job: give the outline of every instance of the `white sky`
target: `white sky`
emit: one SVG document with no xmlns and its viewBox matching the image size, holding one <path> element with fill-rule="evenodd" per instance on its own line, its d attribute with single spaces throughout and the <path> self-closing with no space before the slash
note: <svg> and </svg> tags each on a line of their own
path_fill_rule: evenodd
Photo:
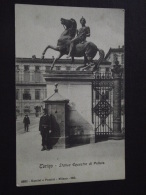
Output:
<svg viewBox="0 0 146 195">
<path fill-rule="evenodd" d="M 99 49 L 103 49 L 107 53 L 110 47 L 113 48 L 117 48 L 120 44 L 120 46 L 124 45 L 124 9 L 113 9 L 91 8 L 64 7 L 54 6 L 27 5 L 17 4 L 15 6 L 15 43 L 16 57 L 32 57 L 32 55 L 36 55 L 37 58 L 40 58 L 45 47 L 50 44 L 56 46 L 58 40 L 60 36 L 64 29 L 60 22 L 60 18 L 70 19 L 71 18 L 75 19 L 77 23 L 77 28 L 81 28 L 80 22 L 80 18 L 83 16 L 86 20 L 86 26 L 90 26 L 91 35 L 87 39 L 87 41 L 91 41 L 95 43 Z M 53 51 L 54 50 L 49 49 L 44 57 L 49 58 L 57 55 L 57 52 Z M 66 56 L 61 57 L 66 59 Z"/>
</svg>

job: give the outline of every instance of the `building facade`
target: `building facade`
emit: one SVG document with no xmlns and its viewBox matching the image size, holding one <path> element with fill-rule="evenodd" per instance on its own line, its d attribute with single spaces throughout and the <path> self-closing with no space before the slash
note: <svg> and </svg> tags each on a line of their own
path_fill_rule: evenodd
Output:
<svg viewBox="0 0 146 195">
<path fill-rule="evenodd" d="M 120 46 L 117 48 L 110 48 L 108 52 L 105 57 L 105 60 L 112 63 L 110 64 L 113 66 L 116 60 L 116 59 L 120 62 L 118 63 L 124 67 L 124 57 L 125 59 L 124 54 L 124 46 L 120 47 Z"/>
<path fill-rule="evenodd" d="M 15 71 L 16 94 L 16 115 L 18 116 L 22 116 L 25 114 L 34 115 L 38 116 L 42 113 L 42 109 L 44 106 L 43 101 L 47 96 L 46 82 L 45 81 L 43 77 L 43 74 L 50 70 L 53 59 L 46 59 L 42 60 L 34 56 L 31 58 L 16 58 Z M 76 60 L 75 63 L 71 63 L 71 60 L 61 59 L 60 59 L 56 64 L 54 68 L 55 71 L 72 71 L 83 64 L 83 60 Z"/>
<path fill-rule="evenodd" d="M 16 115 L 18 116 L 22 116 L 25 114 L 33 115 L 34 116 L 38 116 L 42 114 L 42 110 L 44 106 L 43 100 L 47 97 L 47 92 L 46 83 L 43 77 L 43 73 L 44 74 L 50 70 L 53 59 L 43 59 L 37 58 L 33 55 L 32 58 L 16 58 L 15 65 L 15 72 L 16 94 Z M 101 64 L 99 70 L 100 73 L 108 73 L 110 74 L 114 64 L 116 58 L 117 58 L 120 64 L 124 67 L 124 47 L 121 48 L 113 49 L 111 47 L 105 57 L 105 59 Z M 70 59 L 60 59 L 55 65 L 53 70 L 56 71 L 75 71 L 77 67 L 82 66 L 83 64 L 83 59 L 75 59 L 74 63 L 72 63 Z M 124 93 L 123 96 L 124 98 Z"/>
</svg>

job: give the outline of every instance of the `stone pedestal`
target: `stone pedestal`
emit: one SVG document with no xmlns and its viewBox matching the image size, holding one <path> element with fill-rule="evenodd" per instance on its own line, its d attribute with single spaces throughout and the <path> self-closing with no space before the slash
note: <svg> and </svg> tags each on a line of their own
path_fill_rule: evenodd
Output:
<svg viewBox="0 0 146 195">
<path fill-rule="evenodd" d="M 71 107 L 70 108 L 66 113 L 68 115 L 66 119 L 65 124 L 69 124 L 71 125 L 62 127 L 62 129 L 64 129 L 61 134 L 61 137 L 58 142 L 57 145 L 62 142 L 61 140 L 65 139 L 66 145 L 67 148 L 68 140 L 68 136 L 73 138 L 80 139 L 84 144 L 84 142 L 95 143 L 95 139 L 94 126 L 92 123 L 92 82 L 94 78 L 93 72 L 89 71 L 49 71 L 43 75 L 46 81 L 47 87 L 47 95 L 48 97 L 52 95 L 54 88 L 54 84 L 58 82 L 59 88 L 59 94 L 65 98 L 63 99 L 68 99 Z M 78 117 L 74 120 L 72 120 L 75 115 L 74 113 L 77 113 Z M 59 124 L 61 124 L 61 120 L 64 120 L 57 118 Z M 71 136 L 71 132 L 75 132 L 73 136 L 73 133 Z M 89 128 L 85 128 L 85 126 L 87 127 Z"/>
</svg>

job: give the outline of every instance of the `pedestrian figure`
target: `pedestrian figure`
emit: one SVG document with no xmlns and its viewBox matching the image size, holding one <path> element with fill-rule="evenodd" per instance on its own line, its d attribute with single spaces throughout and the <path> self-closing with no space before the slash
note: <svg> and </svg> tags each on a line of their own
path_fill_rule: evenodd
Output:
<svg viewBox="0 0 146 195">
<path fill-rule="evenodd" d="M 28 132 L 30 121 L 30 120 L 27 114 L 26 114 L 23 120 L 24 126 L 25 131 Z"/>
<path fill-rule="evenodd" d="M 40 119 L 39 128 L 40 133 L 42 137 L 42 149 L 41 151 L 47 150 L 51 149 L 51 146 L 49 146 L 50 144 L 48 142 L 51 132 L 52 132 L 51 127 L 51 117 L 49 114 L 48 116 L 47 109 L 44 109 L 43 111 L 43 115 Z"/>
</svg>

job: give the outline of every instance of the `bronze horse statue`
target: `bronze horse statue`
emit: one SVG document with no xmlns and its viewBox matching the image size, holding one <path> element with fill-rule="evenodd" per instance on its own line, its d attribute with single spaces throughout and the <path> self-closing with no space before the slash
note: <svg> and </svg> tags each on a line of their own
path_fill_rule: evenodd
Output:
<svg viewBox="0 0 146 195">
<path fill-rule="evenodd" d="M 74 57 L 84 57 L 84 65 L 77 68 L 76 70 L 87 70 L 96 71 L 98 68 L 100 63 L 104 58 L 104 51 L 100 49 L 98 49 L 96 45 L 94 43 L 85 41 L 86 42 L 80 43 L 79 43 L 74 47 L 72 55 L 72 62 L 74 61 Z M 69 49 L 71 41 L 75 36 L 77 31 L 77 24 L 75 20 L 73 19 L 68 20 L 63 18 L 61 18 L 61 24 L 63 25 L 65 29 L 58 40 L 57 45 L 58 46 L 54 46 L 48 45 L 45 49 L 42 54 L 42 59 L 44 59 L 44 56 L 46 52 L 49 48 L 59 52 L 59 56 L 54 59 L 52 64 L 51 69 L 52 70 L 56 61 L 62 57 L 64 55 L 69 53 Z M 99 56 L 100 56 L 98 60 L 93 62 L 93 59 L 97 53 L 97 51 L 99 52 Z"/>
</svg>

